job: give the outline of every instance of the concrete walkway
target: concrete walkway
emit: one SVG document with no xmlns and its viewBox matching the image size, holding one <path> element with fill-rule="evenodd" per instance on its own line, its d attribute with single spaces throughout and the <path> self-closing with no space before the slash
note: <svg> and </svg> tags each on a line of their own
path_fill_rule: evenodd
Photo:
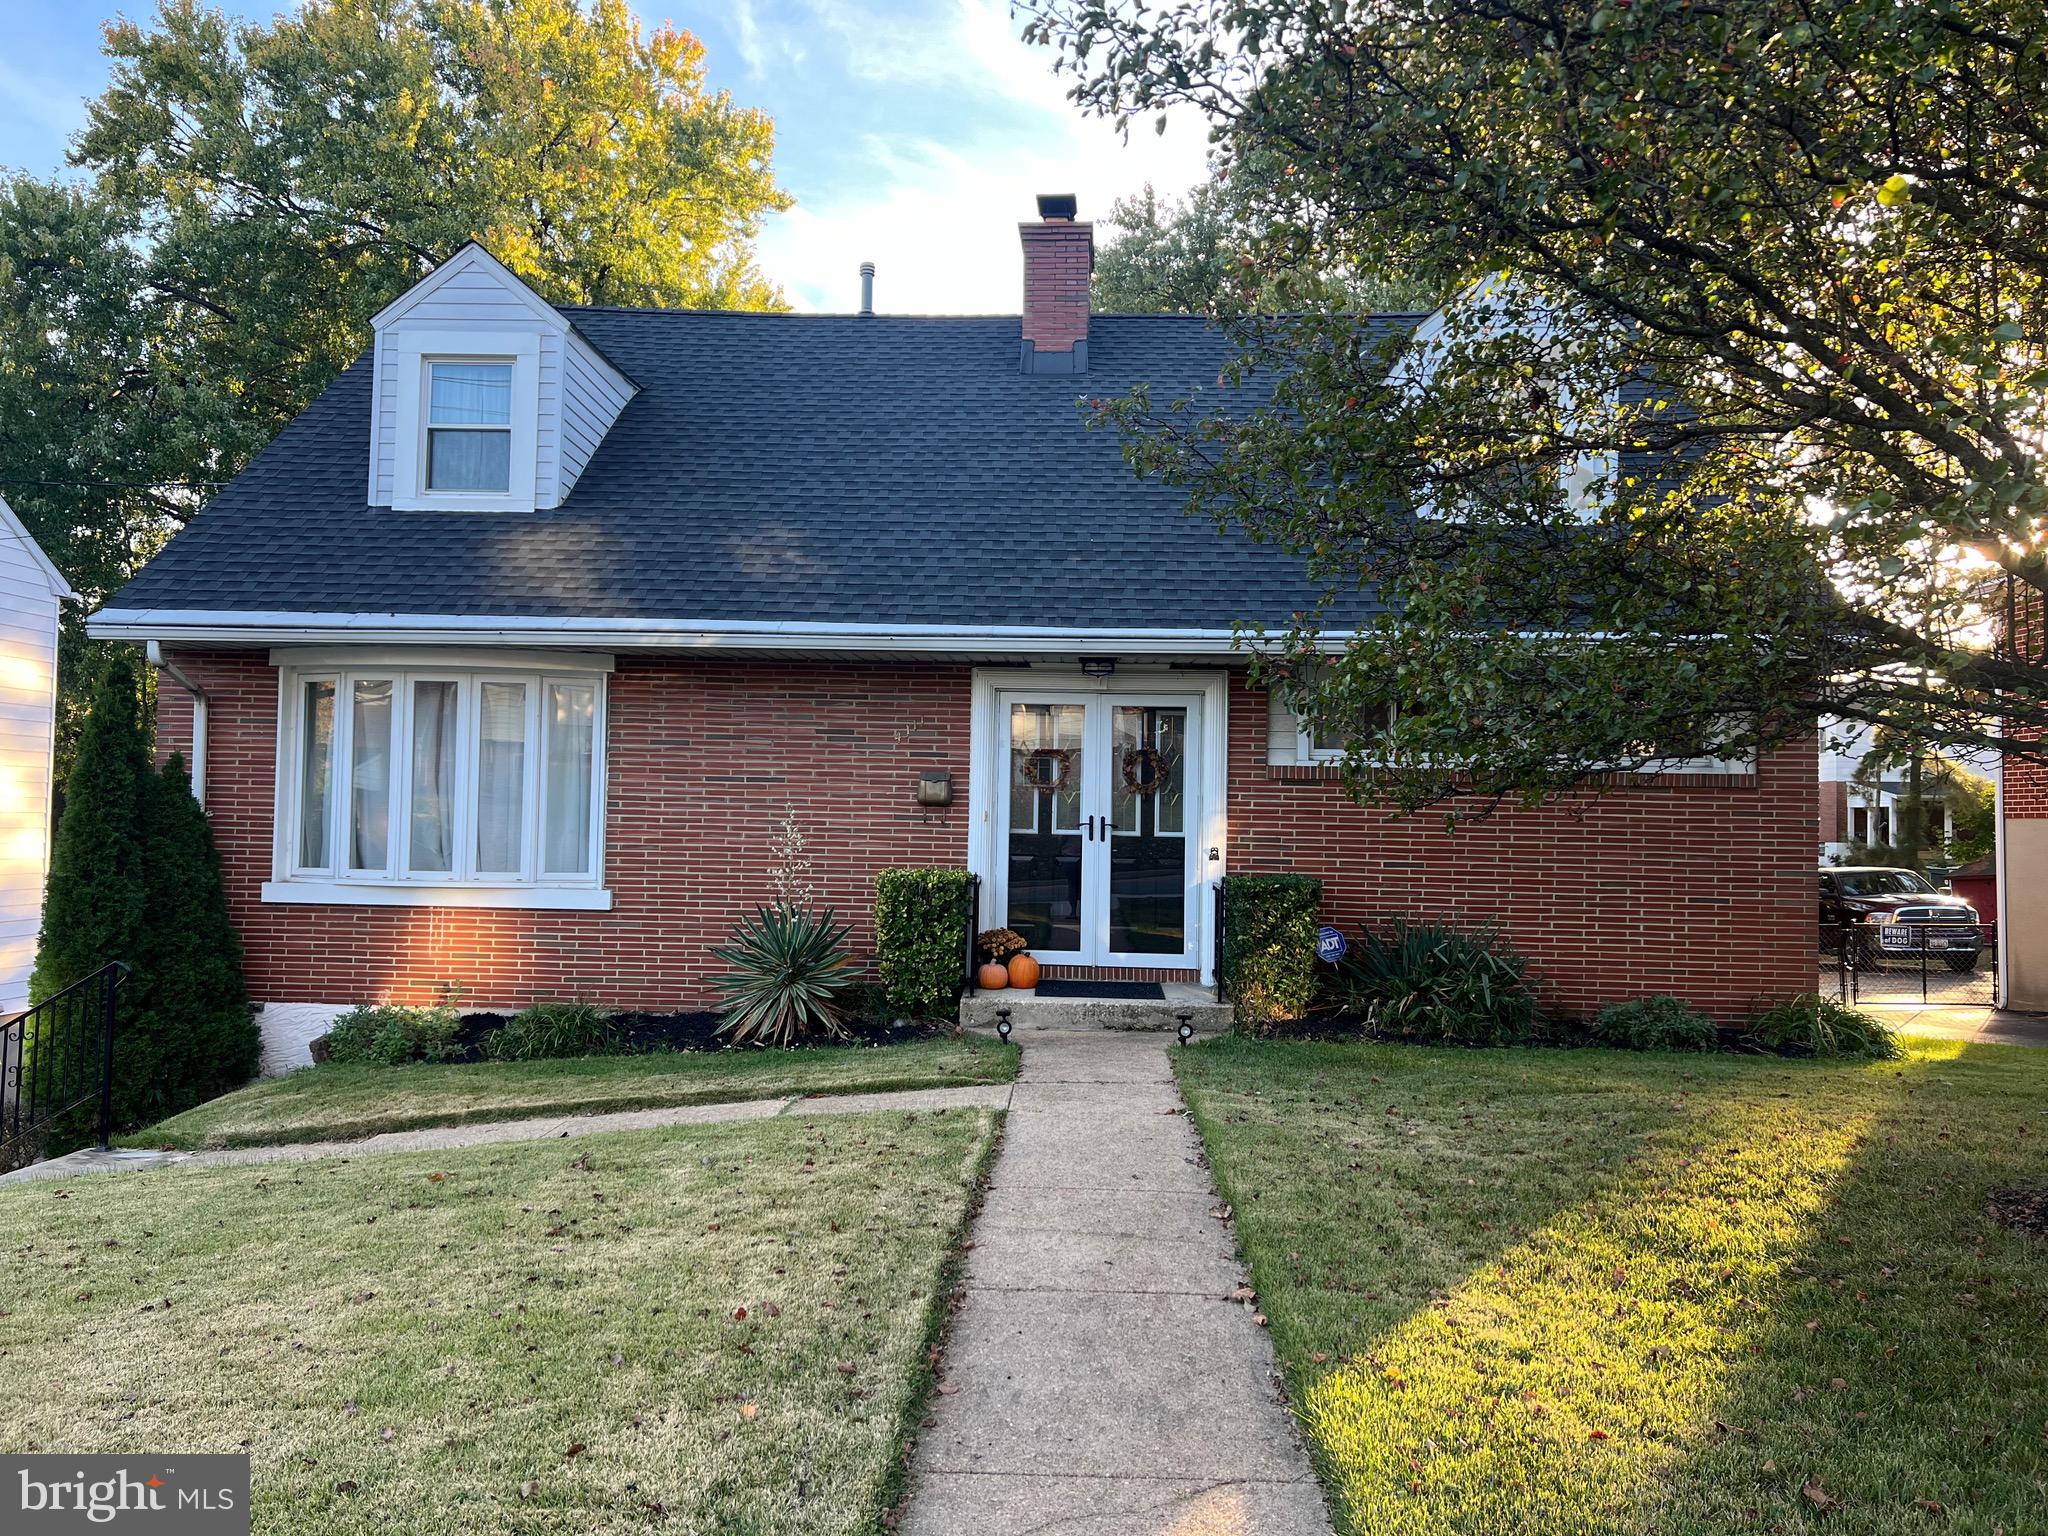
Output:
<svg viewBox="0 0 2048 1536">
<path fill-rule="evenodd" d="M 798 1097 L 476 1123 L 381 1134 L 356 1140 L 285 1144 L 187 1153 L 133 1149 L 87 1149 L 0 1175 L 1 1184 L 145 1170 L 166 1167 L 213 1167 L 300 1161 L 578 1137 L 612 1132 L 762 1119 L 783 1115 L 835 1115 L 960 1107 L 1007 1108 L 1014 1088 L 1010 1084 L 877 1093 Z"/>
<path fill-rule="evenodd" d="M 1971 1042 L 2048 1046 L 2048 1015 L 2016 1013 L 1979 1006 L 1870 1004 L 1866 1002 L 1857 1005 L 1898 1032 Z"/>
<path fill-rule="evenodd" d="M 1242 1279 L 1231 1235 L 1170 1072 L 1171 1035 L 1018 1029 L 1024 1061 L 966 1268 L 964 1300 L 953 1323 L 933 1424 L 920 1435 L 901 1532 L 913 1536 L 1003 1531 L 1086 1536 L 1328 1536 L 1323 1500 L 1280 1392 L 1268 1337 L 1255 1321 L 1255 1308 L 1229 1298 Z"/>
</svg>

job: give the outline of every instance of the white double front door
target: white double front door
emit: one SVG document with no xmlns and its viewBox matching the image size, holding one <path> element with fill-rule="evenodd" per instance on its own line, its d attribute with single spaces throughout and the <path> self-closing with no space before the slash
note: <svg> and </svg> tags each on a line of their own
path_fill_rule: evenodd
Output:
<svg viewBox="0 0 2048 1536">
<path fill-rule="evenodd" d="M 995 920 L 1021 934 L 1041 963 L 1169 969 L 1199 968 L 1204 866 L 1204 693 L 1170 691 L 1071 692 L 998 689 L 994 702 L 991 885 Z"/>
</svg>

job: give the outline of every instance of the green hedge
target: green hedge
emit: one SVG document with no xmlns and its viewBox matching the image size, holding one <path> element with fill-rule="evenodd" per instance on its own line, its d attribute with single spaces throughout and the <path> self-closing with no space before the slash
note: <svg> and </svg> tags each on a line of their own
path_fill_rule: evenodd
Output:
<svg viewBox="0 0 2048 1536">
<path fill-rule="evenodd" d="M 1219 979 L 1224 994 L 1235 1006 L 1238 1023 L 1252 1028 L 1304 1016 L 1315 992 L 1319 919 L 1323 890 L 1320 880 L 1301 875 L 1229 875 L 1221 881 L 1223 908 L 1223 949 Z"/>
<path fill-rule="evenodd" d="M 937 868 L 891 868 L 877 874 L 876 923 L 879 972 L 889 1007 L 899 1014 L 916 1017 L 940 1016 L 951 1012 L 961 990 L 968 933 L 975 919 L 966 907 L 969 875 L 965 870 Z"/>
</svg>

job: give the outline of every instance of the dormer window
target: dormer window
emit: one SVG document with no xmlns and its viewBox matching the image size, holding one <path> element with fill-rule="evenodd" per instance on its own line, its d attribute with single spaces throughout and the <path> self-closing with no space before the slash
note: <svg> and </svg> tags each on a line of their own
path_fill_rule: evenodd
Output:
<svg viewBox="0 0 2048 1536">
<path fill-rule="evenodd" d="M 429 361 L 426 478 L 428 492 L 505 494 L 510 488 L 514 363 L 507 361 Z"/>
<path fill-rule="evenodd" d="M 369 414 L 367 500 L 370 507 L 437 513 L 535 512 L 561 506 L 637 387 L 576 330 L 573 324 L 479 246 L 471 242 L 374 318 L 373 408 Z"/>
</svg>

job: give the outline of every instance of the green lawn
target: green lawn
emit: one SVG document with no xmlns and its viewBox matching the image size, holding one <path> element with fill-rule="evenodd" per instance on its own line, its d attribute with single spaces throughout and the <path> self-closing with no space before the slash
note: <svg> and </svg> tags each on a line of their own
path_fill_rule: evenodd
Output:
<svg viewBox="0 0 2048 1536">
<path fill-rule="evenodd" d="M 1732 1056 L 1694 1057 L 1222 1041 L 1173 1054 L 1237 1229 L 1294 1398 L 1345 1530 L 1405 1536 L 1522 1532 L 1713 1536 L 1744 1532 L 1907 1533 L 2048 1531 L 2048 1241 L 2007 1231 L 1985 1213 L 1988 1188 L 2048 1185 L 2048 1051 L 1917 1040 L 1903 1062 L 1847 1065 Z"/>
<path fill-rule="evenodd" d="M 875 1531 L 900 1482 L 901 1440 L 922 1407 L 946 1280 L 996 1128 L 992 1111 L 956 1110 L 756 1122 L 262 1168 L 182 1170 L 0 1188 L 0 1291 L 7 1390 L 0 1439 L 5 1451 L 237 1451 L 253 1456 L 255 1529 L 268 1533 L 715 1532 L 760 1536 Z"/>
<path fill-rule="evenodd" d="M 121 1140 L 122 1145 L 192 1149 L 346 1139 L 427 1126 L 818 1094 L 888 1091 L 1008 1082 L 1016 1076 L 1017 1047 L 962 1035 L 883 1047 L 662 1053 L 638 1056 L 395 1067 L 330 1065 L 306 1069 L 225 1095 Z"/>
</svg>

